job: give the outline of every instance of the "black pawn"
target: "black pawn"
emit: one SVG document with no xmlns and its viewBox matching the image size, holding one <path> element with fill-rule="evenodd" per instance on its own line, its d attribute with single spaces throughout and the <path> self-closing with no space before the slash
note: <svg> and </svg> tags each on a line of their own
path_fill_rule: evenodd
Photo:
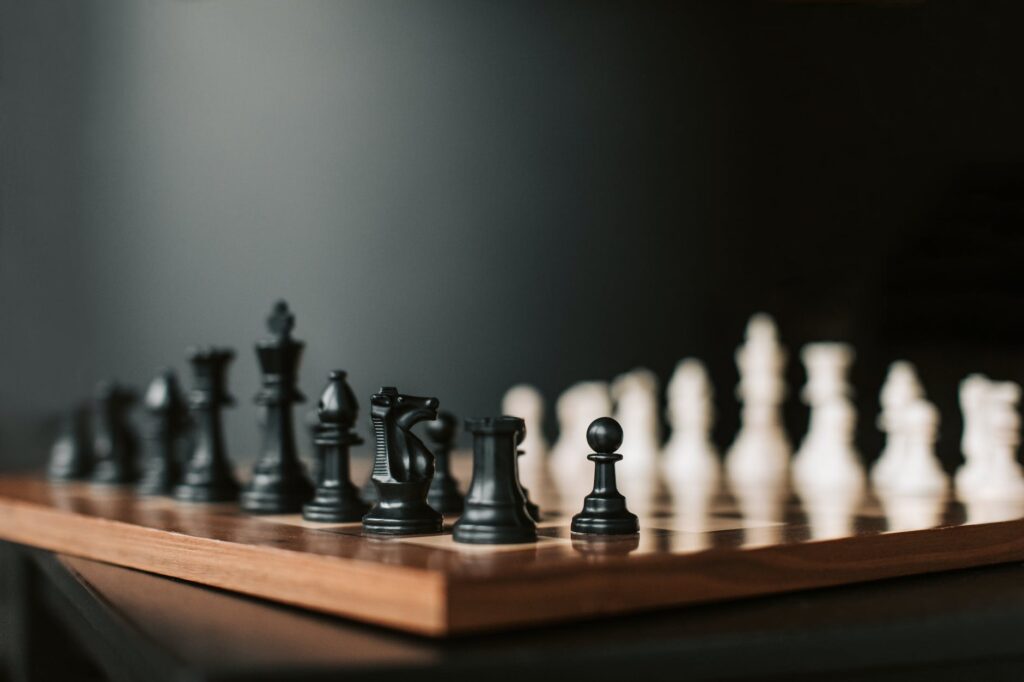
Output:
<svg viewBox="0 0 1024 682">
<path fill-rule="evenodd" d="M 222 425 L 222 409 L 235 403 L 227 390 L 227 368 L 235 355 L 231 349 L 203 348 L 190 350 L 189 357 L 194 377 L 193 387 L 188 395 L 188 405 L 191 415 L 190 454 L 179 485 L 174 489 L 174 497 L 181 501 L 202 503 L 225 502 L 237 499 L 239 487 L 227 454 Z"/>
<path fill-rule="evenodd" d="M 433 445 L 433 452 L 435 459 L 435 470 L 428 494 L 427 502 L 433 508 L 443 514 L 455 514 L 461 512 L 464 506 L 464 498 L 459 489 L 458 482 L 450 472 L 450 456 L 454 446 L 457 424 L 456 418 L 450 412 L 440 411 L 436 419 L 426 423 L 425 430 Z"/>
<path fill-rule="evenodd" d="M 603 417 L 591 422 L 587 432 L 587 442 L 595 452 L 587 457 L 596 464 L 593 491 L 585 498 L 583 510 L 572 518 L 571 529 L 573 533 L 588 535 L 624 535 L 637 533 L 639 529 L 638 517 L 627 510 L 625 498 L 617 491 L 614 464 L 623 458 L 614 452 L 622 445 L 623 433 L 621 426 L 613 418 Z"/>
<path fill-rule="evenodd" d="M 535 522 L 540 522 L 540 513 L 539 506 L 531 501 L 528 489 L 520 483 L 519 483 L 525 502 L 526 510 Z M 517 434 L 516 439 L 517 450 L 516 451 L 517 459 L 525 454 L 524 450 L 518 449 L 518 446 L 524 441 L 526 434 L 525 420 L 521 429 Z M 517 467 L 517 481 L 518 479 L 518 465 Z"/>
<path fill-rule="evenodd" d="M 180 431 L 187 418 L 186 405 L 173 370 L 164 369 L 152 381 L 147 389 L 143 403 L 150 419 L 143 441 L 142 475 L 136 489 L 139 493 L 145 495 L 161 495 L 170 493 L 179 481 L 180 470 L 178 451 Z"/>
<path fill-rule="evenodd" d="M 475 544 L 507 544 L 537 541 L 536 524 L 527 511 L 524 495 L 518 481 L 516 448 L 517 436 L 524 424 L 521 418 L 505 417 L 473 419 L 465 421 L 465 428 L 474 435 L 473 474 L 463 513 L 453 528 L 453 538 L 456 542 Z"/>
<path fill-rule="evenodd" d="M 404 535 L 436 533 L 442 530 L 444 517 L 427 503 L 427 497 L 434 471 L 434 456 L 411 430 L 418 422 L 436 419 L 439 404 L 436 398 L 400 394 L 395 387 L 382 387 L 371 399 L 371 421 L 374 429 L 375 449 L 372 477 L 377 490 L 377 500 L 362 520 L 364 531 L 369 534 Z"/>
<path fill-rule="evenodd" d="M 48 478 L 55 481 L 63 481 L 82 480 L 88 478 L 93 462 L 92 446 L 89 422 L 91 416 L 88 406 L 83 405 L 76 408 L 62 420 L 61 429 L 52 447 L 47 472 Z"/>
<path fill-rule="evenodd" d="M 358 412 L 358 405 L 352 390 L 346 380 L 346 372 L 333 369 L 318 404 L 319 423 L 315 443 L 319 454 L 317 458 L 320 463 L 318 482 L 313 500 L 303 506 L 303 517 L 308 520 L 323 522 L 348 522 L 359 521 L 369 508 L 359 497 L 358 491 L 351 481 L 349 453 L 350 446 L 362 443 L 362 439 L 352 431 Z"/>
<path fill-rule="evenodd" d="M 129 413 L 136 399 L 134 392 L 113 382 L 103 382 L 97 386 L 94 407 L 94 424 L 93 443 L 94 465 L 91 478 L 92 482 L 107 485 L 125 484 L 134 482 L 138 475 L 137 455 L 138 441 L 129 421 Z"/>
<path fill-rule="evenodd" d="M 312 498 L 314 489 L 298 457 L 293 417 L 293 404 L 304 402 L 304 397 L 296 386 L 298 366 L 304 344 L 290 336 L 295 319 L 285 302 L 281 301 L 276 304 L 266 322 L 273 337 L 256 344 L 256 350 L 262 375 L 262 386 L 254 400 L 263 412 L 261 416 L 262 444 L 261 451 L 253 470 L 253 477 L 241 495 L 241 508 L 247 512 L 259 514 L 278 514 L 300 512 L 305 502 Z"/>
</svg>

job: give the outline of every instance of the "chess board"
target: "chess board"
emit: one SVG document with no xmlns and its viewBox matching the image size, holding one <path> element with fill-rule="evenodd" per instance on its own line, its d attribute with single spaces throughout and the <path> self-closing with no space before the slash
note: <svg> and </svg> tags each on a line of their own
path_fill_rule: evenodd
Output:
<svg viewBox="0 0 1024 682">
<path fill-rule="evenodd" d="M 1024 559 L 1024 500 L 967 504 L 947 496 L 879 500 L 870 490 L 849 499 L 837 494 L 814 500 L 787 491 L 759 487 L 754 495 L 735 495 L 717 487 L 704 493 L 672 491 L 663 481 L 641 498 L 627 490 L 631 508 L 640 515 L 640 535 L 601 540 L 572 537 L 568 520 L 580 501 L 545 483 L 530 492 L 543 511 L 539 542 L 523 545 L 466 545 L 452 542 L 450 517 L 442 534 L 399 538 L 363 536 L 360 524 L 307 523 L 299 515 L 251 516 L 231 504 L 194 505 L 157 497 L 140 497 L 125 488 L 50 483 L 38 476 L 0 476 L 0 538 L 68 554 L 147 571 L 423 635 L 446 636 L 600 617 Z"/>
</svg>

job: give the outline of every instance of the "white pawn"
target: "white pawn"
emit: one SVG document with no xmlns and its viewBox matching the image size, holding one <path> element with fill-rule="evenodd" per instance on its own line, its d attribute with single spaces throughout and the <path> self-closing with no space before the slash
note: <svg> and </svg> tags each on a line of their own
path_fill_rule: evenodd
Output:
<svg viewBox="0 0 1024 682">
<path fill-rule="evenodd" d="M 578 382 L 561 394 L 556 403 L 556 413 L 559 424 L 559 434 L 549 456 L 549 468 L 562 495 L 574 499 L 579 490 L 585 496 L 593 482 L 593 466 L 586 458 L 587 445 L 586 432 L 592 420 L 612 414 L 612 406 L 608 385 L 602 381 Z"/>
<path fill-rule="evenodd" d="M 852 392 L 847 380 L 847 374 L 854 357 L 853 349 L 849 345 L 838 343 L 815 343 L 806 345 L 801 352 L 808 378 L 802 394 L 803 401 L 811 407 L 808 431 L 792 462 L 794 480 L 802 484 L 813 484 L 815 475 L 823 476 L 823 482 L 831 486 L 842 483 L 839 475 L 850 475 L 852 484 L 861 484 L 863 475 L 858 456 L 853 447 L 853 429 L 857 417 L 848 399 Z"/>
<path fill-rule="evenodd" d="M 977 484 L 976 493 L 982 498 L 1014 500 L 1024 496 L 1024 476 L 1017 461 L 1017 451 L 1020 441 L 1020 415 L 1016 409 L 1021 397 L 1021 387 L 1013 382 L 992 383 L 987 392 L 985 417 L 987 460 L 982 480 Z"/>
<path fill-rule="evenodd" d="M 524 454 L 518 461 L 520 480 L 528 489 L 537 489 L 543 485 L 548 454 L 548 446 L 543 433 L 544 400 L 540 391 L 531 385 L 521 384 L 511 387 L 505 394 L 502 401 L 502 414 L 523 418 L 526 426 L 526 435 L 523 441 L 518 447 Z"/>
<path fill-rule="evenodd" d="M 676 487 L 705 487 L 711 489 L 717 486 L 720 475 L 720 464 L 718 454 L 710 436 L 714 418 L 713 389 L 704 365 L 698 359 L 686 358 L 679 363 L 668 385 L 668 399 L 667 414 L 672 432 L 663 452 L 662 462 L 666 477 L 672 481 Z"/>
<path fill-rule="evenodd" d="M 615 404 L 615 418 L 623 428 L 623 441 L 620 450 L 626 456 L 616 466 L 616 473 L 621 478 L 648 481 L 657 477 L 658 455 L 660 451 L 660 427 L 658 417 L 658 384 L 656 376 L 648 369 L 635 369 L 616 378 L 611 385 L 611 394 Z"/>
<path fill-rule="evenodd" d="M 938 434 L 939 418 L 938 410 L 929 401 L 918 399 L 906 407 L 903 418 L 903 425 L 905 436 L 904 450 L 897 469 L 893 473 L 893 479 L 887 483 L 887 489 L 896 494 L 903 495 L 937 495 L 945 492 L 948 486 L 948 480 L 935 455 L 934 446 Z"/>
<path fill-rule="evenodd" d="M 777 485 L 785 480 L 791 450 L 791 446 L 782 425 L 780 407 L 785 394 L 785 386 L 783 377 L 786 355 L 779 342 L 775 324 L 770 316 L 760 313 L 753 316 L 747 326 L 745 343 L 736 352 L 736 362 L 740 372 L 740 382 L 737 388 L 737 395 L 743 403 L 739 433 L 726 455 L 725 465 L 730 481 L 736 486 L 760 484 Z"/>
<path fill-rule="evenodd" d="M 815 490 L 823 491 L 860 490 L 864 487 L 864 473 L 860 457 L 854 445 L 856 411 L 846 398 L 837 398 L 814 409 L 817 432 L 812 450 L 806 451 L 803 458 L 794 462 L 793 471 L 794 484 L 802 491 Z"/>
<path fill-rule="evenodd" d="M 903 425 L 906 408 L 915 401 L 924 398 L 924 391 L 918 379 L 914 366 L 906 361 L 896 361 L 891 364 L 887 376 L 880 393 L 881 412 L 878 419 L 878 428 L 886 434 L 886 442 L 881 454 L 871 469 L 870 477 L 873 485 L 880 489 L 890 484 L 901 464 L 906 448 L 906 430 Z"/>
<path fill-rule="evenodd" d="M 960 496 L 970 496 L 984 480 L 986 466 L 988 462 L 987 426 L 985 422 L 986 411 L 985 407 L 986 399 L 991 383 L 983 374 L 971 374 L 960 383 L 959 392 L 959 400 L 963 421 L 963 429 L 960 448 L 966 461 L 955 474 L 955 487 Z"/>
</svg>

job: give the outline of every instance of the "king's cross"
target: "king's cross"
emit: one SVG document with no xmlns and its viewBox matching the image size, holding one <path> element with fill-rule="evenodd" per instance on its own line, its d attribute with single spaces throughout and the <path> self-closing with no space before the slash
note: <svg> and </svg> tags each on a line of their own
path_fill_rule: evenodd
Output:
<svg viewBox="0 0 1024 682">
<path fill-rule="evenodd" d="M 287 338 L 290 334 L 294 326 L 294 316 L 285 301 L 278 301 L 271 312 L 267 319 L 268 328 L 279 338 Z"/>
</svg>

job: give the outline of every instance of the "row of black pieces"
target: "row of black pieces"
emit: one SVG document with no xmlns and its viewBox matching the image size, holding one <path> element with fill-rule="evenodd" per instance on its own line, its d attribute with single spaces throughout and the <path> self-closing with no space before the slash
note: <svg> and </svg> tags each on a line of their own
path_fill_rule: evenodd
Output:
<svg viewBox="0 0 1024 682">
<path fill-rule="evenodd" d="M 88 480 L 98 484 L 117 485 L 132 484 L 141 495 L 169 495 L 188 502 L 225 502 L 237 500 L 242 491 L 235 478 L 226 453 L 219 416 L 220 408 L 234 403 L 224 388 L 225 369 L 231 357 L 230 351 L 207 349 L 189 354 L 196 371 L 196 386 L 186 399 L 172 370 L 162 370 L 150 383 L 143 401 L 149 417 L 141 443 L 130 423 L 129 412 L 138 399 L 134 391 L 109 381 L 99 384 L 93 406 L 82 405 L 70 415 L 52 449 L 48 472 L 50 479 L 60 481 Z M 286 513 L 301 510 L 308 520 L 331 522 L 359 521 L 377 497 L 375 493 L 365 502 L 350 479 L 349 447 L 364 442 L 353 430 L 358 414 L 358 404 L 343 370 L 332 370 L 315 412 L 316 421 L 310 424 L 316 454 L 312 477 L 318 484 L 299 484 L 291 495 L 277 496 L 278 505 L 261 504 L 255 512 Z M 443 411 L 425 429 L 433 442 L 437 469 L 430 486 L 429 503 L 441 513 L 461 512 L 464 499 L 448 462 L 455 440 L 456 418 Z M 307 479 L 300 464 L 289 479 Z M 264 486 L 269 477 L 267 462 L 263 461 L 262 472 Z M 298 455 L 285 458 L 297 463 Z M 266 494 L 255 496 L 264 503 Z"/>
<path fill-rule="evenodd" d="M 92 453 L 82 444 L 85 419 L 81 410 L 75 415 L 66 438 L 58 442 L 51 457 L 50 476 L 56 479 L 87 478 L 97 484 L 136 484 L 142 494 L 172 494 L 178 500 L 196 502 L 224 502 L 241 498 L 242 509 L 254 513 L 284 513 L 295 511 L 313 496 L 313 486 L 298 458 L 292 423 L 292 406 L 304 399 L 296 386 L 297 370 L 304 344 L 291 336 L 295 318 L 283 300 L 274 306 L 266 322 L 272 336 L 255 344 L 262 380 L 255 402 L 259 405 L 263 445 L 250 483 L 241 490 L 227 456 L 221 417 L 222 409 L 234 402 L 227 389 L 227 369 L 235 354 L 229 349 L 211 347 L 192 349 L 189 354 L 195 382 L 186 399 L 171 371 L 163 371 L 147 389 L 145 404 L 150 417 L 142 443 L 142 472 L 138 466 L 139 441 L 130 430 L 128 414 L 136 398 L 133 392 L 109 382 L 100 385 L 95 400 L 95 433 L 91 439 Z M 182 464 L 175 453 L 184 438 L 188 438 L 188 459 Z"/>
<path fill-rule="evenodd" d="M 284 302 L 277 303 L 267 320 L 272 337 L 255 345 L 263 381 L 254 401 L 260 406 L 263 444 L 250 482 L 241 493 L 241 508 L 252 513 L 290 513 L 302 508 L 307 518 L 326 521 L 355 521 L 361 514 L 364 529 L 372 533 L 401 534 L 441 531 L 442 512 L 457 511 L 464 505 L 448 465 L 455 430 L 454 417 L 438 415 L 436 398 L 409 397 L 387 386 L 370 399 L 377 448 L 371 477 L 377 499 L 368 512 L 349 478 L 348 447 L 361 441 L 353 429 L 359 407 L 342 370 L 332 372 L 318 406 L 317 444 L 321 463 L 316 490 L 301 465 L 295 444 L 292 407 L 305 399 L 296 386 L 298 362 L 305 344 L 291 337 L 294 317 Z M 221 418 L 221 408 L 234 403 L 226 387 L 227 367 L 235 355 L 228 349 L 204 348 L 189 353 L 196 382 L 185 401 L 171 372 L 164 372 L 154 380 L 146 394 L 146 406 L 152 417 L 144 442 L 147 450 L 139 491 L 156 494 L 172 492 L 177 499 L 195 502 L 216 502 L 234 500 L 240 490 L 226 455 Z M 535 540 L 538 512 L 517 480 L 517 447 L 526 433 L 523 421 L 513 416 L 466 421 L 474 437 L 474 472 L 469 499 L 454 532 L 456 541 L 498 543 Z M 135 456 L 137 442 L 127 424 L 127 414 L 136 396 L 114 384 L 102 384 L 96 399 L 97 420 L 92 481 L 108 485 L 136 481 Z M 629 516 L 623 501 L 619 510 L 607 502 L 618 494 L 614 486 L 614 448 L 590 456 L 597 465 L 594 490 L 573 525 L 578 532 L 597 534 L 628 533 L 628 527 L 608 526 L 607 521 L 616 514 Z M 58 448 L 50 467 L 54 478 L 72 478 L 81 473 L 81 460 L 73 449 Z M 178 481 L 174 451 L 177 436 L 191 420 L 191 454 Z M 431 439 L 438 442 L 436 459 L 408 429 L 429 417 Z M 592 444 L 604 441 L 608 423 L 622 435 L 616 422 L 597 420 L 587 435 Z"/>
<path fill-rule="evenodd" d="M 525 437 L 525 424 L 519 418 L 507 417 L 467 420 L 467 429 L 474 434 L 474 474 L 467 505 L 450 470 L 450 457 L 458 424 L 452 414 L 440 411 L 426 426 L 426 433 L 434 445 L 435 470 L 425 502 L 439 513 L 463 513 L 453 532 L 457 542 L 494 544 L 535 541 L 539 511 L 519 482 L 513 458 L 524 454 L 515 448 Z M 222 447 L 208 434 L 195 440 L 185 478 L 178 480 L 174 433 L 185 423 L 182 410 L 184 400 L 173 374 L 167 370 L 154 379 L 146 393 L 145 404 L 153 419 L 145 441 L 149 451 L 137 488 L 141 494 L 173 494 L 180 500 L 204 502 L 234 500 L 239 492 Z M 325 522 L 352 522 L 362 520 L 379 494 L 364 501 L 350 479 L 349 447 L 363 441 L 352 429 L 358 415 L 358 404 L 342 370 L 332 371 L 318 403 L 315 443 L 318 451 L 317 484 L 314 496 L 301 507 L 306 519 Z M 595 453 L 588 456 L 595 464 L 594 490 L 585 498 L 583 511 L 572 519 L 572 532 L 587 535 L 615 535 L 636 533 L 638 525 L 615 486 L 614 465 L 622 456 L 614 453 L 623 441 L 621 427 L 611 418 L 601 418 L 591 425 L 586 436 Z M 125 408 L 135 400 L 130 392 L 111 384 L 103 384 L 96 395 L 102 435 L 94 441 L 99 453 L 93 481 L 103 483 L 126 482 L 131 459 L 126 456 L 134 439 L 125 422 Z M 85 427 L 81 410 L 75 416 L 71 430 L 58 441 L 51 463 L 50 476 L 61 479 L 79 478 L 87 471 L 81 434 Z M 430 514 L 425 527 L 422 515 L 406 508 L 398 511 L 409 523 L 386 526 L 378 530 L 384 533 L 437 532 L 441 526 L 432 527 Z M 205 387 L 191 395 L 193 407 L 230 403 L 222 384 L 198 382 Z M 380 484 L 369 478 L 375 493 Z"/>
</svg>

